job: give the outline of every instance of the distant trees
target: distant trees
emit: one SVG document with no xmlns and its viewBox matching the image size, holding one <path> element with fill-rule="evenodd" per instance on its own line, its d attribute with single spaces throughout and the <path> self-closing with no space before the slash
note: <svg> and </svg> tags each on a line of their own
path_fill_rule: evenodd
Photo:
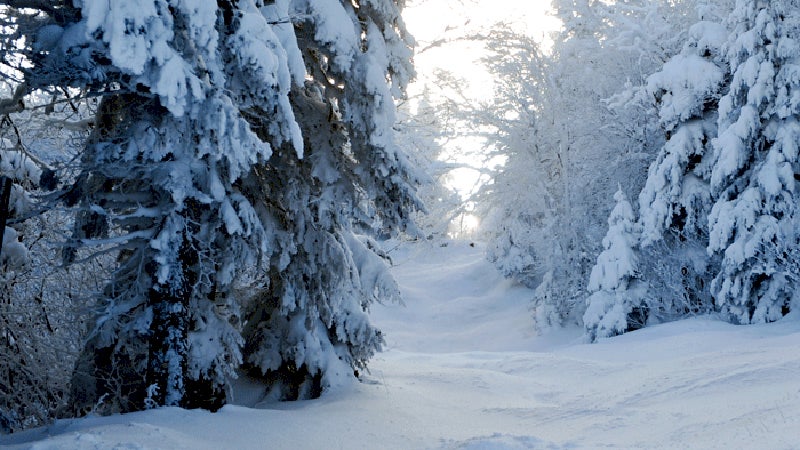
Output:
<svg viewBox="0 0 800 450">
<path fill-rule="evenodd" d="M 9 209 L 3 209 L 7 219 L 0 259 L 0 433 L 44 424 L 62 411 L 68 401 L 66 385 L 74 368 L 75 359 L 91 321 L 87 314 L 94 303 L 93 295 L 109 274 L 105 266 L 109 261 L 106 255 L 68 269 L 52 262 L 59 260 L 65 231 L 71 226 L 70 215 L 53 205 L 52 200 L 62 182 L 69 179 L 74 168 L 70 161 L 81 147 L 85 135 L 81 121 L 90 115 L 91 101 L 62 97 L 58 102 L 41 91 L 5 103 L 0 126 L 0 176 L 9 181 Z M 14 80 L 16 75 L 4 66 L 1 97 L 12 99 L 23 92 Z"/>
<path fill-rule="evenodd" d="M 498 80 L 497 104 L 504 124 L 493 143 L 508 160 L 483 193 L 491 220 L 489 256 L 505 274 L 537 289 L 532 307 L 538 329 L 582 322 L 589 277 L 602 241 L 610 206 L 605 206 L 620 183 L 625 193 L 634 194 L 644 183 L 647 164 L 665 139 L 658 125 L 655 109 L 646 103 L 633 101 L 638 86 L 680 48 L 679 38 L 690 9 L 689 2 L 638 2 L 556 1 L 552 5 L 565 27 L 554 39 L 553 48 L 544 53 L 532 39 L 524 36 L 497 36 L 490 64 Z"/>
<path fill-rule="evenodd" d="M 797 2 L 707 1 L 662 2 L 658 1 L 607 2 L 603 1 L 554 1 L 553 6 L 565 25 L 549 53 L 542 52 L 533 40 L 514 34 L 489 35 L 493 52 L 489 62 L 500 86 L 490 110 L 503 119 L 493 123 L 497 138 L 490 142 L 507 161 L 482 193 L 492 228 L 489 256 L 505 274 L 536 288 L 532 307 L 538 328 L 573 322 L 584 325 L 590 339 L 612 335 L 652 323 L 713 311 L 736 323 L 775 321 L 791 310 L 796 298 L 798 236 L 795 185 L 800 172 L 793 143 L 797 140 L 794 72 L 798 49 Z M 631 206 L 625 239 L 619 238 L 621 196 L 637 197 L 638 208 Z M 611 212 L 605 206 L 618 184 L 617 207 Z M 603 239 L 603 221 L 608 215 L 610 230 Z M 612 243 L 629 242 L 624 252 Z"/>
<path fill-rule="evenodd" d="M 410 43 L 396 2 L 230 1 L 190 3 L 156 0 L 116 3 L 85 0 L 48 2 L 8 1 L 2 16 L 6 24 L 2 38 L 4 64 L 16 75 L 19 89 L 4 105 L 13 113 L 27 93 L 43 92 L 63 100 L 70 92 L 101 99 L 78 161 L 79 171 L 57 197 L 65 206 L 78 208 L 72 233 L 62 254 L 65 265 L 82 264 L 87 253 L 112 255 L 117 263 L 98 300 L 96 324 L 86 339 L 70 383 L 72 413 L 127 411 L 163 405 L 217 408 L 226 402 L 228 384 L 240 366 L 266 380 L 278 399 L 308 398 L 361 368 L 382 343 L 381 333 L 370 324 L 365 312 L 372 301 L 396 298 L 397 290 L 368 235 L 414 232 L 413 211 L 420 206 L 415 193 L 415 173 L 393 140 L 394 102 L 412 76 Z"/>
</svg>

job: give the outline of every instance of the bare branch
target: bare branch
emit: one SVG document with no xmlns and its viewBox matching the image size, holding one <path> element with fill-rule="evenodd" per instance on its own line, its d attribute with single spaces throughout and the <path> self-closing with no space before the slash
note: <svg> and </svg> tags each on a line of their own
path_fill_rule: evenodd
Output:
<svg viewBox="0 0 800 450">
<path fill-rule="evenodd" d="M 25 109 L 25 105 L 23 99 L 27 92 L 27 83 L 23 83 L 16 87 L 13 97 L 5 99 L 0 99 L 0 115 L 5 115 L 20 112 Z"/>
<path fill-rule="evenodd" d="M 53 13 L 58 7 L 63 5 L 63 1 L 37 0 L 4 0 L 4 3 L 9 7 L 19 9 L 34 9 L 49 13 Z"/>
</svg>

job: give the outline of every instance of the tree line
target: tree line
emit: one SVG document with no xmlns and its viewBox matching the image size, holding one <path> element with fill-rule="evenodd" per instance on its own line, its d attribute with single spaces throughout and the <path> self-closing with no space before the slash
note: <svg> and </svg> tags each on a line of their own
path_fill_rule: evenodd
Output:
<svg viewBox="0 0 800 450">
<path fill-rule="evenodd" d="M 494 102 L 471 111 L 472 120 L 484 120 L 487 110 L 496 118 L 489 141 L 507 161 L 477 199 L 484 205 L 485 232 L 491 242 L 489 256 L 504 273 L 536 289 L 532 307 L 538 329 L 571 324 L 583 326 L 590 342 L 652 324 L 700 314 L 712 314 L 736 324 L 774 322 L 798 308 L 797 284 L 800 276 L 797 200 L 800 163 L 797 155 L 799 20 L 797 1 L 762 2 L 749 0 L 624 1 L 556 0 L 553 5 L 564 25 L 548 52 L 527 35 L 496 30 L 483 36 L 491 52 L 487 62 L 499 82 Z"/>
</svg>

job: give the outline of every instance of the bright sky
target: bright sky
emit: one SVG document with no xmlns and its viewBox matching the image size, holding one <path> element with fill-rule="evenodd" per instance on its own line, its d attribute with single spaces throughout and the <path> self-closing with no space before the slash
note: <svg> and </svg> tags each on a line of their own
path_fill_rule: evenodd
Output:
<svg viewBox="0 0 800 450">
<path fill-rule="evenodd" d="M 480 45 L 459 41 L 460 37 L 488 29 L 500 23 L 505 23 L 514 29 L 538 39 L 546 46 L 549 34 L 559 28 L 559 21 L 547 15 L 551 0 L 410 0 L 403 12 L 408 27 L 418 42 L 417 53 L 415 60 L 421 83 L 434 69 L 446 69 L 468 80 L 472 85 L 470 91 L 479 96 L 491 95 L 492 82 L 488 73 L 484 68 L 478 67 L 478 61 L 483 54 Z M 438 40 L 450 40 L 451 42 L 429 49 L 425 48 Z"/>
<path fill-rule="evenodd" d="M 517 29 L 534 36 L 556 30 L 559 21 L 547 16 L 551 4 L 551 0 L 409 0 L 404 10 L 403 15 L 409 28 L 419 41 L 428 41 L 441 37 L 448 28 L 462 28 L 466 25 L 473 30 L 503 22 L 510 23 Z"/>
<path fill-rule="evenodd" d="M 551 0 L 409 0 L 403 14 L 408 28 L 418 42 L 415 63 L 418 74 L 417 81 L 409 87 L 409 94 L 412 100 L 427 86 L 434 95 L 447 95 L 447 91 L 436 86 L 433 75 L 436 70 L 445 70 L 462 79 L 467 84 L 462 91 L 468 97 L 467 101 L 481 102 L 491 98 L 494 89 L 492 77 L 480 60 L 486 53 L 480 43 L 470 42 L 461 38 L 477 32 L 486 31 L 499 23 L 539 40 L 545 48 L 549 47 L 549 35 L 559 29 L 560 22 L 548 14 Z M 464 137 L 451 140 L 445 144 L 441 159 L 474 167 L 484 167 L 496 165 L 499 161 L 485 161 L 486 146 L 482 139 L 475 137 Z M 460 168 L 451 172 L 447 185 L 454 188 L 465 198 L 487 179 L 474 169 Z M 469 218 L 472 223 L 476 218 Z"/>
</svg>

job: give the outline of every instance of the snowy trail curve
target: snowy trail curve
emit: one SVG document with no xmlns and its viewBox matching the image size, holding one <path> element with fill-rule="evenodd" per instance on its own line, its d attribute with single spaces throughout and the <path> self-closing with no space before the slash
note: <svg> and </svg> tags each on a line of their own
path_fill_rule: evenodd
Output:
<svg viewBox="0 0 800 450">
<path fill-rule="evenodd" d="M 386 307 L 376 309 L 375 318 L 388 334 L 389 349 L 372 366 L 386 375 L 386 389 L 399 380 L 398 388 L 415 388 L 404 396 L 410 410 L 451 411 L 435 418 L 436 425 L 421 448 L 589 448 L 798 448 L 800 444 L 800 383 L 795 375 L 800 373 L 800 322 L 792 319 L 771 326 L 737 327 L 707 319 L 697 319 L 659 326 L 594 345 L 583 344 L 578 330 L 569 330 L 541 337 L 533 334 L 527 308 L 532 292 L 501 278 L 482 257 L 482 250 L 456 241 L 447 248 L 427 248 L 423 257 L 399 264 L 394 271 L 404 291 L 407 308 Z M 421 420 L 418 429 L 424 435 L 426 420 Z"/>
</svg>

